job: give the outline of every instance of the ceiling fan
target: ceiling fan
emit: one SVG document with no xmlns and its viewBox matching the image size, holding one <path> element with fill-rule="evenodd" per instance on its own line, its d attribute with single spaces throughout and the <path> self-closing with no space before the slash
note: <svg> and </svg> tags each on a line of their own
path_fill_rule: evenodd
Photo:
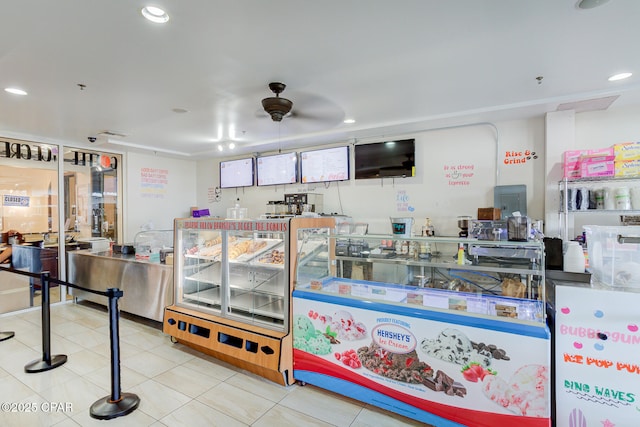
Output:
<svg viewBox="0 0 640 427">
<path fill-rule="evenodd" d="M 269 97 L 262 100 L 263 109 L 268 113 L 273 121 L 280 122 L 284 116 L 286 116 L 291 110 L 293 106 L 293 102 L 288 99 L 279 96 L 287 86 L 285 84 L 278 82 L 273 82 L 268 85 L 270 90 L 275 94 L 275 97 Z"/>
</svg>

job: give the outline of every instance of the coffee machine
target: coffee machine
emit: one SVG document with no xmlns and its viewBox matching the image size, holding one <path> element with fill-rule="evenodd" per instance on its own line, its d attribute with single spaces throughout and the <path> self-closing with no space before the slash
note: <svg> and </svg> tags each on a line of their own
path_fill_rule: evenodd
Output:
<svg viewBox="0 0 640 427">
<path fill-rule="evenodd" d="M 459 237 L 464 238 L 468 237 L 469 233 L 468 229 L 469 231 L 470 222 L 473 218 L 470 216 L 458 216 L 457 221 L 458 227 L 460 228 Z"/>
<path fill-rule="evenodd" d="M 284 202 L 287 207 L 288 214 L 296 215 L 300 215 L 304 212 L 312 212 L 321 213 L 323 209 L 323 194 L 307 193 L 297 193 L 295 194 L 284 194 Z"/>
</svg>

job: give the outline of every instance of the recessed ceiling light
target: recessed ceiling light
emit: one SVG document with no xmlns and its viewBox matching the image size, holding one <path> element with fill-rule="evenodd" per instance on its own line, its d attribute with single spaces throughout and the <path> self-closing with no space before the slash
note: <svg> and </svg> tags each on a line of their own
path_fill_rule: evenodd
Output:
<svg viewBox="0 0 640 427">
<path fill-rule="evenodd" d="M 342 122 L 346 124 L 351 124 L 355 123 L 355 119 L 346 119 Z"/>
<path fill-rule="evenodd" d="M 27 92 L 21 89 L 17 88 L 5 88 L 5 91 L 12 94 L 19 95 L 27 95 Z"/>
<path fill-rule="evenodd" d="M 631 75 L 632 77 L 632 73 L 628 72 L 624 72 L 626 73 L 620 73 L 612 76 L 608 78 L 608 81 L 616 81 L 625 79 L 630 77 Z"/>
<path fill-rule="evenodd" d="M 165 23 L 169 21 L 169 16 L 163 9 L 153 6 L 147 6 L 141 9 L 142 15 L 148 20 L 155 23 Z"/>
<path fill-rule="evenodd" d="M 218 145 L 218 147 L 217 145 L 218 151 L 223 151 L 223 147 L 222 145 Z"/>
<path fill-rule="evenodd" d="M 235 148 L 235 144 L 232 142 L 228 144 L 228 148 L 230 149 L 234 149 Z"/>
</svg>

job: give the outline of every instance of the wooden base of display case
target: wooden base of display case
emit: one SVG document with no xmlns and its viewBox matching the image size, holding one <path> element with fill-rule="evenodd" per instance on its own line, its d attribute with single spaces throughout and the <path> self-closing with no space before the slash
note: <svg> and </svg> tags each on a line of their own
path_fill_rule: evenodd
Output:
<svg viewBox="0 0 640 427">
<path fill-rule="evenodd" d="M 170 306 L 165 309 L 163 328 L 163 332 L 173 337 L 179 342 L 204 353 L 282 385 L 292 385 L 295 381 L 292 374 L 293 368 L 291 335 L 215 316 L 176 306 Z"/>
</svg>

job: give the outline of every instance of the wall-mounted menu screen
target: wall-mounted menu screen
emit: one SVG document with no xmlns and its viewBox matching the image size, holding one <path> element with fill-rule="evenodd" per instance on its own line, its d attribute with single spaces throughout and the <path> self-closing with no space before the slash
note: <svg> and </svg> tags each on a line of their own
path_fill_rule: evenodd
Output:
<svg viewBox="0 0 640 427">
<path fill-rule="evenodd" d="M 256 159 L 257 167 L 257 185 L 261 186 L 297 183 L 298 171 L 297 153 L 291 153 L 281 154 L 259 157 Z"/>
<path fill-rule="evenodd" d="M 301 152 L 300 155 L 301 179 L 301 183 L 309 183 L 347 180 L 350 178 L 349 169 L 349 147 L 345 146 L 332 148 Z"/>
<path fill-rule="evenodd" d="M 254 186 L 254 158 L 246 158 L 237 160 L 223 161 L 220 162 L 220 188 L 228 188 Z"/>
</svg>

